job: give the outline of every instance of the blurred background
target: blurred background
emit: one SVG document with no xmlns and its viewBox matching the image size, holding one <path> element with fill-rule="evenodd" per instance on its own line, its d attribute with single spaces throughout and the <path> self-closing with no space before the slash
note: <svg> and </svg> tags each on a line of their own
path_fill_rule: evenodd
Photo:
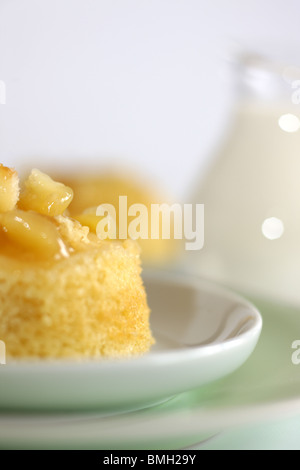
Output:
<svg viewBox="0 0 300 470">
<path fill-rule="evenodd" d="M 300 8 L 298 0 L 255 0 L 239 2 L 235 0 L 213 0 L 207 3 L 195 0 L 13 0 L 0 0 L 0 80 L 5 86 L 5 104 L 0 104 L 0 153 L 2 161 L 18 168 L 36 166 L 69 173 L 79 168 L 94 168 L 109 164 L 120 168 L 129 166 L 139 171 L 170 195 L 173 201 L 206 203 L 206 248 L 200 253 L 190 253 L 188 263 L 200 273 L 240 288 L 299 300 L 298 277 L 300 273 L 298 266 L 300 227 L 297 203 L 290 207 L 290 201 L 298 202 L 298 179 L 300 143 L 297 137 L 286 141 L 281 132 L 299 131 L 298 102 L 292 103 L 293 90 L 297 91 L 298 70 L 299 20 Z M 239 92 L 245 87 L 255 91 L 255 103 L 269 103 L 261 116 L 261 110 L 239 115 L 239 127 L 233 112 L 240 97 Z M 251 59 L 264 54 L 269 58 L 275 57 L 280 70 Z M 202 186 L 202 180 L 217 154 L 222 162 Z M 230 134 L 232 143 L 242 135 L 239 145 L 222 150 Z M 280 111 L 273 111 L 283 96 L 286 102 Z M 283 206 L 279 206 L 292 185 L 293 189 Z M 290 228 L 292 233 L 291 237 L 281 237 Z M 278 182 L 276 170 L 285 181 Z M 263 142 L 262 146 L 251 147 L 256 142 Z M 282 239 L 278 242 L 270 244 L 268 240 Z M 288 162 L 287 152 L 294 156 Z M 278 91 L 284 82 L 286 89 Z M 280 186 L 280 198 L 275 195 Z"/>
<path fill-rule="evenodd" d="M 236 0 L 213 0 L 209 2 L 193 0 L 35 0 L 0 0 L 0 79 L 6 83 L 6 106 L 0 106 L 0 158 L 11 164 L 28 159 L 53 159 L 61 165 L 69 166 L 84 158 L 86 162 L 105 159 L 131 163 L 168 188 L 176 199 L 185 199 L 189 193 L 196 173 L 201 171 L 225 130 L 232 101 L 232 84 L 224 61 L 233 45 L 255 49 L 268 43 L 298 43 L 300 39 L 299 20 L 299 2 L 295 0 L 253 0 L 240 2 Z"/>
</svg>

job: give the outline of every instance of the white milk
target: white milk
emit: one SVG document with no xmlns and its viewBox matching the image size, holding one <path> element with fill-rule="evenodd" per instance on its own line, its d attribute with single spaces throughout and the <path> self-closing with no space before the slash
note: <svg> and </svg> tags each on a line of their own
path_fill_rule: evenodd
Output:
<svg viewBox="0 0 300 470">
<path fill-rule="evenodd" d="M 249 293 L 300 303 L 300 105 L 293 105 L 291 100 L 281 101 L 269 97 L 265 100 L 258 97 L 248 97 L 240 101 L 230 134 L 219 151 L 209 172 L 196 190 L 193 203 L 205 203 L 205 238 L 204 247 L 201 251 L 186 253 L 187 262 L 197 273 Z"/>
</svg>

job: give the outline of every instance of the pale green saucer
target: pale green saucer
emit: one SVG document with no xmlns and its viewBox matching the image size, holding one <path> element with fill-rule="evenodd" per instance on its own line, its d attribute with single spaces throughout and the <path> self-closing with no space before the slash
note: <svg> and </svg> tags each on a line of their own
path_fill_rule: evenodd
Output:
<svg viewBox="0 0 300 470">
<path fill-rule="evenodd" d="M 300 412 L 300 367 L 292 364 L 292 343 L 300 337 L 300 310 L 289 306 L 281 306 L 262 301 L 254 300 L 263 317 L 264 325 L 261 337 L 253 354 L 241 368 L 227 377 L 189 392 L 182 393 L 165 403 L 142 411 L 106 417 L 95 412 L 85 413 L 38 415 L 19 414 L 2 414 L 0 418 L 0 444 L 2 448 L 78 448 L 111 449 L 176 449 L 193 445 L 235 425 L 264 422 L 292 416 Z"/>
</svg>

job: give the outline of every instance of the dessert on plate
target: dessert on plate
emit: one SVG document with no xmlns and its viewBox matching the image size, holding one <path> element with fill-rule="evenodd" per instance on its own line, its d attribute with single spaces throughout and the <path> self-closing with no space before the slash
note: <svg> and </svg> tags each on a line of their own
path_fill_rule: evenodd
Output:
<svg viewBox="0 0 300 470">
<path fill-rule="evenodd" d="M 5 342 L 7 358 L 94 358 L 107 357 L 111 358 L 130 357 L 148 352 L 154 341 L 149 324 L 149 309 L 141 275 L 140 252 L 137 243 L 131 240 L 121 241 L 101 240 L 84 225 L 68 216 L 66 211 L 73 198 L 73 189 L 34 169 L 20 190 L 18 175 L 14 170 L 1 165 L 0 170 L 0 339 Z"/>
</svg>

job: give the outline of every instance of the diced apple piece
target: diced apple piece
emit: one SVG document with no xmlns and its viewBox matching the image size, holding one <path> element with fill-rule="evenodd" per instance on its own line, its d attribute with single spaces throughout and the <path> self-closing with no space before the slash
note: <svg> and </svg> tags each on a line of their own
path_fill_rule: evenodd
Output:
<svg viewBox="0 0 300 470">
<path fill-rule="evenodd" d="M 1 164 L 0 165 L 0 212 L 6 212 L 14 209 L 18 201 L 19 195 L 19 180 L 18 175 L 16 171 Z"/>
<path fill-rule="evenodd" d="M 75 219 L 80 222 L 81 225 L 89 227 L 90 231 L 94 233 L 96 233 L 97 225 L 102 218 L 101 216 L 96 216 L 97 207 L 92 207 L 87 209 L 82 213 L 72 217 Z"/>
<path fill-rule="evenodd" d="M 83 226 L 89 227 L 91 233 L 97 234 L 98 238 L 100 239 L 104 238 L 99 234 L 98 228 L 98 224 L 105 219 L 104 223 L 105 229 L 104 227 L 105 233 L 105 238 L 112 239 L 116 239 L 116 232 L 115 221 L 112 219 L 110 224 L 108 223 L 109 219 L 109 215 L 102 216 L 104 215 L 97 215 L 97 207 L 92 207 L 87 209 L 81 214 L 72 217 L 76 220 Z"/>
<path fill-rule="evenodd" d="M 45 174 L 34 168 L 25 183 L 25 189 L 20 193 L 19 207 L 24 210 L 33 210 L 41 214 L 51 216 L 57 216 L 63 214 L 73 199 L 73 190 L 61 183 L 55 181 Z"/>
<path fill-rule="evenodd" d="M 59 236 L 57 226 L 44 216 L 34 212 L 28 212 L 17 209 L 15 210 L 0 214 L 0 224 L 4 233 L 8 240 L 24 250 L 35 253 L 42 258 L 53 258 L 61 252 L 62 248 L 62 241 Z"/>
</svg>

